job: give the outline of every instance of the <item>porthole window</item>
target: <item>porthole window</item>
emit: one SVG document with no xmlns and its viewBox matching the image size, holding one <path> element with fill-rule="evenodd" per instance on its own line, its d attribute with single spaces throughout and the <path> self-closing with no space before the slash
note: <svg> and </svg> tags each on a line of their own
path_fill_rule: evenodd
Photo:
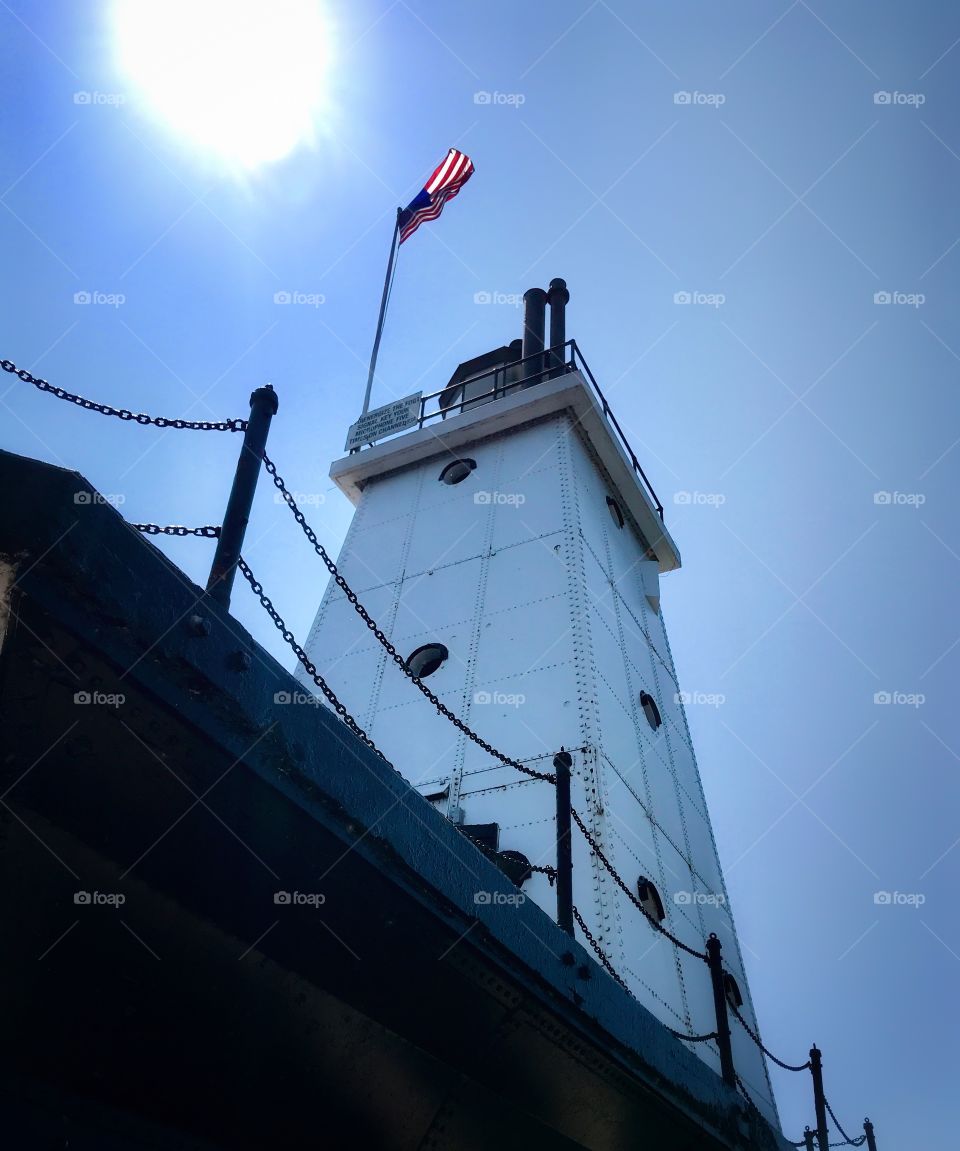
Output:
<svg viewBox="0 0 960 1151">
<path fill-rule="evenodd" d="M 730 973 L 724 972 L 723 977 L 724 989 L 727 1000 L 731 1007 L 738 1008 L 743 1005 L 743 999 L 736 980 Z"/>
<path fill-rule="evenodd" d="M 656 730 L 661 725 L 662 721 L 660 713 L 656 703 L 651 695 L 645 691 L 641 691 L 639 698 L 640 705 L 652 730 Z"/>
<path fill-rule="evenodd" d="M 645 877 L 641 876 L 637 882 L 638 897 L 644 912 L 651 920 L 657 923 L 662 922 L 665 918 L 665 912 L 661 898 L 654 884 Z"/>
<path fill-rule="evenodd" d="M 607 506 L 614 523 L 618 529 L 623 529 L 625 521 L 621 508 L 616 500 L 609 496 L 605 498 Z"/>
<path fill-rule="evenodd" d="M 444 484 L 451 485 L 458 484 L 468 477 L 476 467 L 476 460 L 466 458 L 453 460 L 442 469 L 439 478 Z"/>
<path fill-rule="evenodd" d="M 406 666 L 414 676 L 423 679 L 435 673 L 449 656 L 448 650 L 443 644 L 431 643 L 417 649 L 406 659 Z"/>
</svg>

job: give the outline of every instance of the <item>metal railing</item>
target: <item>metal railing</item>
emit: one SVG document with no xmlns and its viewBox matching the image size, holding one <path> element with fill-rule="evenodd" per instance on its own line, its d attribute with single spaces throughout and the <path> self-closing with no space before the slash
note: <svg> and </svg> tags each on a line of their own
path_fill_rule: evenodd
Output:
<svg viewBox="0 0 960 1151">
<path fill-rule="evenodd" d="M 606 419 L 662 521 L 664 517 L 664 509 L 628 440 L 575 341 L 570 339 L 560 348 L 549 349 L 507 364 L 502 364 L 488 371 L 425 395 L 421 398 L 418 428 L 434 420 L 457 414 L 574 371 L 579 372 L 592 389 Z"/>
</svg>

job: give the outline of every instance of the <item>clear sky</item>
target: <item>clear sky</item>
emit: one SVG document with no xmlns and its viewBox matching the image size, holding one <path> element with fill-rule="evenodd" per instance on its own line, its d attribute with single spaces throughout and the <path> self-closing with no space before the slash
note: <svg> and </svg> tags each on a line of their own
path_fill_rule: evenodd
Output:
<svg viewBox="0 0 960 1151">
<path fill-rule="evenodd" d="M 960 292 L 960 7 L 900 0 L 463 2 L 363 0 L 326 6 L 331 28 L 323 106 L 312 141 L 279 160 L 240 173 L 166 128 L 116 61 L 108 5 L 89 2 L 0 2 L 3 71 L 0 355 L 86 397 L 155 414 L 204 419 L 245 416 L 250 389 L 271 380 L 281 400 L 268 447 L 327 547 L 337 551 L 352 510 L 325 475 L 360 408 L 394 211 L 412 197 L 451 145 L 470 154 L 477 174 L 440 218 L 402 248 L 372 403 L 443 386 L 457 363 L 520 335 L 519 294 L 563 275 L 572 291 L 567 321 L 661 498 L 685 566 L 663 580 L 663 606 L 682 685 L 696 696 L 688 712 L 764 1039 L 784 1060 L 801 1063 L 812 1040 L 822 1047 L 828 1098 L 850 1135 L 869 1113 L 881 1148 L 955 1148 L 956 1016 L 960 726 L 952 689 L 960 666 L 960 539 L 954 507 L 960 464 Z M 219 524 L 240 440 L 233 435 L 139 428 L 75 409 L 5 375 L 0 381 L 1 446 L 81 471 L 135 522 Z M 326 574 L 264 482 L 244 553 L 299 638 L 311 624 Z M 813 1122 L 808 1077 L 771 1070 L 787 1137 Z M 288 652 L 241 580 L 234 614 L 289 667 Z M 202 584 L 213 546 L 196 538 L 159 545 Z"/>
</svg>

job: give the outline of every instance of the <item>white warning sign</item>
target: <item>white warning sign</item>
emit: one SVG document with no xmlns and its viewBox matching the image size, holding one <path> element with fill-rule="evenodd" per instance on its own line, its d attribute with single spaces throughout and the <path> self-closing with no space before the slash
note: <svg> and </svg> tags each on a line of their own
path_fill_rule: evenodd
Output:
<svg viewBox="0 0 960 1151">
<path fill-rule="evenodd" d="M 345 448 L 349 450 L 364 444 L 369 444 L 412 426 L 419 421 L 422 396 L 422 391 L 368 412 L 362 416 L 349 428 Z"/>
</svg>

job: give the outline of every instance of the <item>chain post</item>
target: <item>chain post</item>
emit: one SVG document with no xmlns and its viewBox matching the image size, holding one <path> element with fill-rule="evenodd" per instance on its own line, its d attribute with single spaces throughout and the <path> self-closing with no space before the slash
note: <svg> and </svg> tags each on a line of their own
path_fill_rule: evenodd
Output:
<svg viewBox="0 0 960 1151">
<path fill-rule="evenodd" d="M 814 1132 L 807 1126 L 804 1131 L 805 1151 L 815 1151 L 814 1146 Z"/>
<path fill-rule="evenodd" d="M 822 1054 L 815 1044 L 810 1048 L 810 1068 L 813 1081 L 816 1122 L 816 1131 L 819 1151 L 828 1151 L 828 1135 L 825 1098 L 823 1088 L 822 1065 L 821 1060 Z"/>
<path fill-rule="evenodd" d="M 250 413 L 222 526 L 206 590 L 212 600 L 229 609 L 231 593 L 259 475 L 271 421 L 278 409 L 278 399 L 271 384 L 252 392 L 250 399 Z"/>
<path fill-rule="evenodd" d="M 874 1127 L 869 1118 L 865 1118 L 863 1126 L 865 1134 L 868 1151 L 876 1151 L 876 1143 L 874 1133 Z"/>
<path fill-rule="evenodd" d="M 553 760 L 556 776 L 557 922 L 560 928 L 570 935 L 574 936 L 573 917 L 572 866 L 571 789 L 571 770 L 573 761 L 571 754 L 562 748 Z"/>
<path fill-rule="evenodd" d="M 721 954 L 721 942 L 715 933 L 711 933 L 706 943 L 707 963 L 710 971 L 715 1007 L 722 1080 L 730 1087 L 736 1087 L 736 1075 L 733 1063 L 731 1037 L 724 984 Z"/>
</svg>

